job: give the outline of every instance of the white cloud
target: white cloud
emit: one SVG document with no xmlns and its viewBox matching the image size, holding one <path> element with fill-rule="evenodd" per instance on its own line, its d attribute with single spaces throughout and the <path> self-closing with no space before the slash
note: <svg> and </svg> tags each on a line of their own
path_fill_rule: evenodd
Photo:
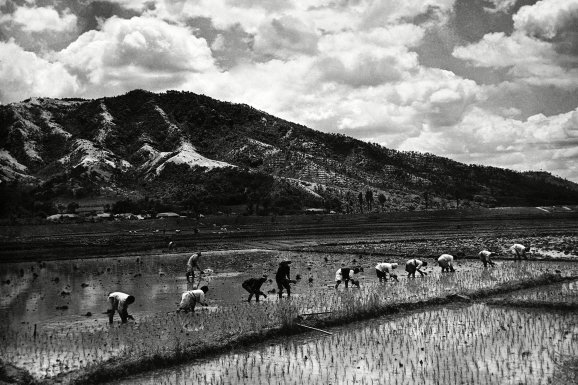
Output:
<svg viewBox="0 0 578 385">
<path fill-rule="evenodd" d="M 260 25 L 269 18 L 284 16 L 280 13 L 257 5 L 251 7 L 250 4 L 237 4 L 231 3 L 227 0 L 198 0 L 196 1 L 180 1 L 175 4 L 170 1 L 156 1 L 154 9 L 147 13 L 153 16 L 179 22 L 191 18 L 200 17 L 209 18 L 214 26 L 218 29 L 225 30 L 236 25 L 241 25 L 246 32 L 251 33 L 256 33 Z"/>
<path fill-rule="evenodd" d="M 466 114 L 461 122 L 443 131 L 424 130 L 417 136 L 408 139 L 399 147 L 402 149 L 429 152 L 446 156 L 467 163 L 473 163 L 510 168 L 521 171 L 543 169 L 573 180 L 578 180 L 578 169 L 575 165 L 578 158 L 577 128 L 567 129 L 574 126 L 578 117 L 578 109 L 570 112 L 547 117 L 541 114 L 534 115 L 525 120 L 501 117 L 489 111 L 474 107 Z"/>
<path fill-rule="evenodd" d="M 176 11 L 178 11 L 180 4 L 187 0 L 162 0 L 158 1 L 144 0 L 111 0 L 112 3 L 117 3 L 123 7 L 129 9 L 138 11 L 147 8 L 147 6 L 152 4 L 159 3 L 165 4 L 168 7 L 170 7 Z"/>
<path fill-rule="evenodd" d="M 60 14 L 54 9 L 50 7 L 38 7 L 34 8 L 24 7 L 18 7 L 12 15 L 6 15 L 0 20 L 5 22 L 10 21 L 19 25 L 22 30 L 29 32 L 53 31 L 62 32 L 71 30 L 76 28 L 77 18 L 75 15 L 66 10 Z"/>
<path fill-rule="evenodd" d="M 476 66 L 482 67 L 509 68 L 509 74 L 520 81 L 537 86 L 551 85 L 567 89 L 573 89 L 578 87 L 578 69 L 562 67 L 558 62 L 559 57 L 553 44 L 526 35 L 517 31 L 508 36 L 503 33 L 493 33 L 487 34 L 478 42 L 467 46 L 457 47 L 453 50 L 453 55 L 458 58 L 467 61 Z"/>
<path fill-rule="evenodd" d="M 494 8 L 485 7 L 484 9 L 488 12 L 507 12 L 516 4 L 517 0 L 488 0 L 493 4 Z"/>
<path fill-rule="evenodd" d="M 562 125 L 562 129 L 564 130 L 567 137 L 570 138 L 574 138 L 578 139 L 578 109 L 572 112 L 572 113 L 566 122 Z"/>
<path fill-rule="evenodd" d="M 25 51 L 12 40 L 5 42 L 0 42 L 0 94 L 0 103 L 7 103 L 22 100 L 33 96 L 44 97 L 61 97 L 74 95 L 78 88 L 77 80 L 68 73 L 62 64 L 57 62 L 51 62 L 38 56 L 34 53 Z"/>
<path fill-rule="evenodd" d="M 456 0 L 392 0 L 386 1 L 378 0 L 368 1 L 369 5 L 365 8 L 363 17 L 361 27 L 372 27 L 385 26 L 393 23 L 405 18 L 408 19 L 427 12 L 430 8 L 436 8 L 444 12 L 450 11 Z"/>
<path fill-rule="evenodd" d="M 555 54 L 553 47 L 549 43 L 531 38 L 523 34 L 518 33 L 508 36 L 501 32 L 487 34 L 478 42 L 467 46 L 455 47 L 453 54 L 456 58 L 471 61 L 474 65 L 484 67 L 502 67 L 517 66 L 521 67 L 538 64 L 543 64 L 551 61 Z"/>
<path fill-rule="evenodd" d="M 215 70 L 213 58 L 205 40 L 194 36 L 187 28 L 170 24 L 158 19 L 147 17 L 134 17 L 128 20 L 112 17 L 103 23 L 101 30 L 92 30 L 83 34 L 65 49 L 55 55 L 58 59 L 90 85 L 97 88 L 92 92 L 123 92 L 132 88 L 163 89 L 179 86 L 190 73 L 211 71 Z"/>
<path fill-rule="evenodd" d="M 567 27 L 576 28 L 576 23 L 578 23 L 578 0 L 542 0 L 530 6 L 523 6 L 513 17 L 515 30 L 522 31 L 528 35 L 548 39 L 554 38 L 559 31 Z"/>
<path fill-rule="evenodd" d="M 398 81 L 407 76 L 410 72 L 416 73 L 419 67 L 417 54 L 407 49 L 418 44 L 423 36 L 424 31 L 419 27 L 407 24 L 377 29 L 358 33 L 350 32 L 343 32 L 323 36 L 319 43 L 320 54 L 317 63 L 317 70 L 323 80 L 345 84 L 356 88 L 361 87 L 376 86 L 386 83 Z"/>
<path fill-rule="evenodd" d="M 280 18 L 275 18 L 268 20 L 260 26 L 254 42 L 254 51 L 260 55 L 278 58 L 288 58 L 297 54 L 303 54 L 312 55 L 316 53 L 317 49 L 317 43 L 319 38 L 312 25 L 308 25 L 293 17 L 285 16 Z"/>
<path fill-rule="evenodd" d="M 219 33 L 211 45 L 211 49 L 214 51 L 221 51 L 225 49 L 225 39 L 223 35 Z"/>
<path fill-rule="evenodd" d="M 576 65 L 576 58 L 569 55 L 562 55 L 558 52 L 561 47 L 564 51 L 572 50 L 576 44 L 576 32 L 564 33 L 558 41 L 553 40 L 559 33 L 575 27 L 578 20 L 578 0 L 559 1 L 555 0 L 542 0 L 533 5 L 521 7 L 517 13 L 513 16 L 514 30 L 510 36 L 503 33 L 488 33 L 479 41 L 468 46 L 456 47 L 452 55 L 479 67 L 504 68 L 508 69 L 508 73 L 515 81 L 536 86 L 552 86 L 567 90 L 572 90 L 578 88 L 578 69 Z"/>
</svg>

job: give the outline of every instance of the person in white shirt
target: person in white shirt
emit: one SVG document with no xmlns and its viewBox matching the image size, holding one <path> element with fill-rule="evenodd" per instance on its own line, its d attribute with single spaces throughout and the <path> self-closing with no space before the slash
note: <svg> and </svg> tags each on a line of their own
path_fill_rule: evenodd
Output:
<svg viewBox="0 0 578 385">
<path fill-rule="evenodd" d="M 128 319 L 135 319 L 128 314 L 128 306 L 135 302 L 135 297 L 121 292 L 113 292 L 108 295 L 109 307 L 107 313 L 109 317 L 109 324 L 112 324 L 115 312 L 118 311 L 121 318 L 122 323 L 126 323 Z"/>
<path fill-rule="evenodd" d="M 335 288 L 337 289 L 341 282 L 344 282 L 346 289 L 350 280 L 354 286 L 359 287 L 359 281 L 355 278 L 358 273 L 363 270 L 358 267 L 343 267 L 338 269 L 336 273 L 335 279 L 336 283 Z"/>
<path fill-rule="evenodd" d="M 406 262 L 405 270 L 408 272 L 408 278 L 411 278 L 409 277 L 415 278 L 415 272 L 419 272 L 421 276 L 422 277 L 427 274 L 426 272 L 422 272 L 420 268 L 427 266 L 427 262 L 419 260 L 420 259 L 411 259 Z"/>
<path fill-rule="evenodd" d="M 438 263 L 441 268 L 442 273 L 443 272 L 447 271 L 448 272 L 455 272 L 455 270 L 453 266 L 454 258 L 452 255 L 448 254 L 442 254 L 438 259 Z"/>
<path fill-rule="evenodd" d="M 189 311 L 194 312 L 195 307 L 197 303 L 201 304 L 203 306 L 208 306 L 205 299 L 205 295 L 209 290 L 208 286 L 202 286 L 201 288 L 184 292 L 182 295 L 181 301 L 177 310 L 177 313 L 181 311 L 187 312 Z"/>
<path fill-rule="evenodd" d="M 387 281 L 387 275 L 388 275 L 393 279 L 397 280 L 398 282 L 397 275 L 393 273 L 393 270 L 397 268 L 399 264 L 395 263 L 379 263 L 375 266 L 376 270 L 376 273 L 380 283 L 382 283 L 384 280 Z"/>
<path fill-rule="evenodd" d="M 516 260 L 521 260 L 523 256 L 525 260 L 526 259 L 527 259 L 526 251 L 526 247 L 520 244 L 514 244 L 514 245 L 510 247 L 509 251 L 513 254 Z"/>
<path fill-rule="evenodd" d="M 480 251 L 478 255 L 484 266 L 485 269 L 489 263 L 491 266 L 495 266 L 496 265 L 491 259 L 491 257 L 495 255 L 496 253 L 488 251 L 489 250 L 483 249 L 485 250 Z"/>
<path fill-rule="evenodd" d="M 187 263 L 186 268 L 186 276 L 187 282 L 191 282 L 189 278 L 190 277 L 192 278 L 192 282 L 194 282 L 195 278 L 195 269 L 196 267 L 201 275 L 203 272 L 199 264 L 201 257 L 201 252 L 197 252 L 197 253 L 192 254 Z"/>
</svg>

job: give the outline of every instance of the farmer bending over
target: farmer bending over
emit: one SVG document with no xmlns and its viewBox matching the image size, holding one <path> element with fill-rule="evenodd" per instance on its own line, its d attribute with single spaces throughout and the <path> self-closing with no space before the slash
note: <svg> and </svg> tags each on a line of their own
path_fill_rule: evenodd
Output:
<svg viewBox="0 0 578 385">
<path fill-rule="evenodd" d="M 510 247 L 509 251 L 513 254 L 516 260 L 521 260 L 523 255 L 524 259 L 527 259 L 526 251 L 526 247 L 520 244 L 514 244 L 514 245 Z"/>
<path fill-rule="evenodd" d="M 260 278 L 251 278 L 246 280 L 242 283 L 242 287 L 249 293 L 248 302 L 250 302 L 254 294 L 256 297 L 256 302 L 259 302 L 259 296 L 264 296 L 262 297 L 267 298 L 266 294 L 261 291 L 261 286 L 267 281 L 267 277 L 268 276 L 264 275 Z"/>
<path fill-rule="evenodd" d="M 388 275 L 393 279 L 397 280 L 398 282 L 397 275 L 392 272 L 392 270 L 397 268 L 399 264 L 395 263 L 380 263 L 376 265 L 376 273 L 380 283 L 382 283 L 384 280 L 387 281 L 387 275 Z"/>
<path fill-rule="evenodd" d="M 181 301 L 177 310 L 177 313 L 181 311 L 187 312 L 189 311 L 194 312 L 195 307 L 198 302 L 203 306 L 208 306 L 205 300 L 205 295 L 209 290 L 208 286 L 202 286 L 200 289 L 192 290 L 184 292 L 182 295 Z"/>
<path fill-rule="evenodd" d="M 108 295 L 109 304 L 109 308 L 107 311 L 109 318 L 109 324 L 112 324 L 115 312 L 118 311 L 121 318 L 122 323 L 126 323 L 129 318 L 134 320 L 134 318 L 128 314 L 128 306 L 135 302 L 135 297 L 121 292 L 113 292 Z"/>
<path fill-rule="evenodd" d="M 438 259 L 438 263 L 441 268 L 442 273 L 443 272 L 447 271 L 448 272 L 455 272 L 455 270 L 453 266 L 454 257 L 452 255 L 446 254 L 442 254 Z"/>
<path fill-rule="evenodd" d="M 194 282 L 195 276 L 195 268 L 197 268 L 202 276 L 203 272 L 199 264 L 199 263 L 201 256 L 201 252 L 197 252 L 197 253 L 192 254 L 187 263 L 186 269 L 187 267 L 186 276 L 187 282 L 191 282 L 188 277 L 192 277 L 192 282 Z"/>
<path fill-rule="evenodd" d="M 359 273 L 362 270 L 358 267 L 343 267 L 338 269 L 336 273 L 335 279 L 336 283 L 334 288 L 337 289 L 341 282 L 344 282 L 346 288 L 348 288 L 349 281 L 351 281 L 353 285 L 359 287 L 359 280 L 355 279 L 355 275 Z"/>
<path fill-rule="evenodd" d="M 487 250 L 481 250 L 478 255 L 484 266 L 485 269 L 489 263 L 491 266 L 495 266 L 496 265 L 491 259 L 491 257 L 495 255 L 496 253 L 491 252 Z"/>
<path fill-rule="evenodd" d="M 287 289 L 287 296 L 290 297 L 291 293 L 290 283 L 295 283 L 296 281 L 290 279 L 290 267 L 291 261 L 287 260 L 280 263 L 275 277 L 279 292 L 278 293 L 279 298 L 282 298 L 283 289 Z"/>
<path fill-rule="evenodd" d="M 421 277 L 428 274 L 426 273 L 421 271 L 421 268 L 427 266 L 427 262 L 419 260 L 420 259 L 411 259 L 406 262 L 405 270 L 408 272 L 408 278 L 413 277 L 411 278 L 415 278 L 415 275 L 416 271 L 420 273 Z"/>
</svg>

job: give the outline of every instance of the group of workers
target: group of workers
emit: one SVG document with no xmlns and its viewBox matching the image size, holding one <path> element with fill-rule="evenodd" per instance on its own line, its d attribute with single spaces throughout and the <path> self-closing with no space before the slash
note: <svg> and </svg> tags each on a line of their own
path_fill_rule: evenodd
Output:
<svg viewBox="0 0 578 385">
<path fill-rule="evenodd" d="M 128 319 L 134 319 L 128 312 L 128 306 L 135 302 L 135 297 L 121 292 L 113 292 L 108 296 L 109 304 L 108 315 L 110 324 L 113 323 L 114 314 L 118 312 L 121 318 L 122 323 L 126 323 Z M 205 295 L 209 289 L 206 285 L 183 293 L 177 312 L 183 312 L 194 311 L 197 303 L 203 306 L 207 306 Z M 290 259 L 280 262 L 275 276 L 278 292 L 278 297 L 282 299 L 283 291 L 287 291 L 287 297 L 291 297 L 291 284 L 297 283 L 299 276 L 294 280 L 290 278 Z M 343 282 L 347 289 L 350 282 L 355 287 L 359 288 L 360 284 L 357 275 L 364 270 L 361 266 L 355 266 L 347 267 L 343 266 L 337 270 L 335 277 L 335 290 Z M 241 286 L 249 293 L 248 301 L 249 303 L 254 295 L 257 303 L 261 297 L 267 298 L 266 294 L 261 290 L 262 285 L 269 280 L 266 274 L 257 278 L 251 278 L 244 281 Z M 398 282 L 398 277 L 393 271 L 398 268 L 398 263 L 390 263 L 382 262 L 375 266 L 377 277 L 380 283 L 387 281 L 388 277 Z M 188 283 L 195 281 L 195 269 L 197 269 L 202 277 L 204 270 L 200 267 L 201 251 L 191 255 L 186 264 L 186 279 Z M 408 274 L 408 278 L 415 278 L 416 271 L 422 277 L 428 274 L 421 269 L 428 265 L 426 261 L 414 258 L 407 261 L 405 265 L 405 270 Z M 454 257 L 449 254 L 442 254 L 437 260 L 442 272 L 454 272 Z M 514 244 L 508 251 L 513 254 L 515 260 L 527 259 L 526 247 L 520 244 Z M 495 266 L 492 257 L 498 254 L 485 249 L 477 253 L 485 268 L 489 265 Z"/>
</svg>

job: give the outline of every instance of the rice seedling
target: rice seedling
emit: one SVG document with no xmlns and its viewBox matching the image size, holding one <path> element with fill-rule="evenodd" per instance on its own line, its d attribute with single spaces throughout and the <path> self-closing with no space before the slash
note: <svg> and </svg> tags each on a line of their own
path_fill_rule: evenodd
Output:
<svg viewBox="0 0 578 385">
<path fill-rule="evenodd" d="M 335 329 L 332 336 L 311 335 L 281 340 L 205 360 L 200 360 L 173 368 L 128 378 L 117 382 L 124 384 L 172 384 L 204 382 L 210 384 L 326 383 L 395 384 L 436 383 L 499 384 L 508 383 L 543 384 L 551 380 L 557 370 L 556 354 L 575 355 L 578 351 L 578 329 L 572 314 L 565 315 L 487 307 L 481 303 L 465 307 L 454 307 L 412 313 L 408 315 L 378 319 Z"/>
</svg>

